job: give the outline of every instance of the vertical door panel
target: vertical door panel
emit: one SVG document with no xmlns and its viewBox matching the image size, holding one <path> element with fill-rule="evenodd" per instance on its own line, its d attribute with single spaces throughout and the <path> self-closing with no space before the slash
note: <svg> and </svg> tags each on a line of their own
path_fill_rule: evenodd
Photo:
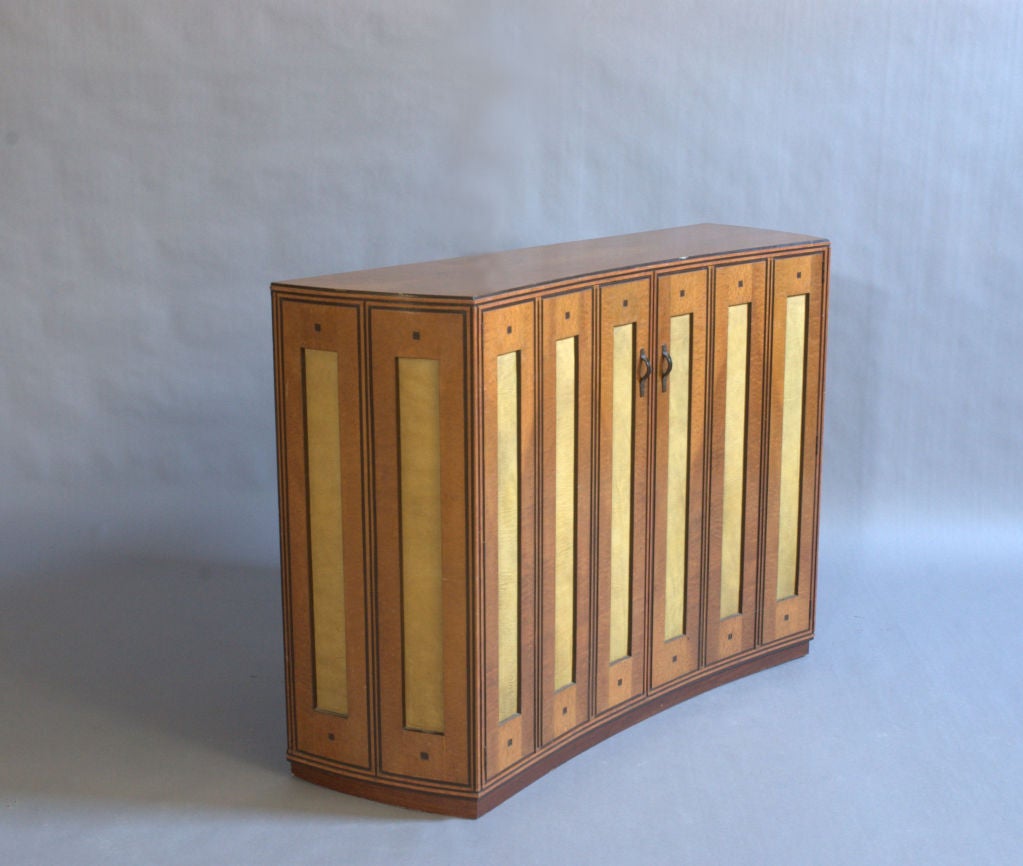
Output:
<svg viewBox="0 0 1023 866">
<path fill-rule="evenodd" d="M 593 352 L 592 338 L 593 292 L 588 288 L 542 300 L 542 343 L 540 365 L 542 381 L 542 572 L 541 577 L 542 609 L 542 731 L 545 744 L 589 719 L 590 582 Z"/>
<path fill-rule="evenodd" d="M 463 313 L 375 308 L 370 310 L 371 377 L 375 491 L 381 769 L 385 773 L 463 784 L 469 783 L 468 588 L 466 373 L 466 317 Z"/>
<path fill-rule="evenodd" d="M 647 442 L 654 376 L 650 359 L 649 328 L 650 281 L 646 278 L 604 286 L 600 290 L 600 377 L 598 447 L 598 560 L 597 564 L 596 707 L 600 713 L 644 692 L 647 477 Z"/>
<path fill-rule="evenodd" d="M 822 295 L 824 275 L 823 253 L 779 259 L 775 262 L 771 335 L 772 366 L 770 399 L 763 639 L 765 643 L 811 629 L 814 545 L 821 374 Z"/>
<path fill-rule="evenodd" d="M 715 267 L 714 279 L 714 347 L 711 434 L 712 464 L 710 484 L 710 520 L 706 617 L 706 656 L 708 665 L 753 648 L 755 643 L 762 401 L 766 267 L 765 261 Z"/>
<path fill-rule="evenodd" d="M 483 455 L 484 619 L 487 752 L 486 759 L 488 779 L 535 751 L 535 540 L 536 472 L 534 309 L 533 301 L 485 312 L 482 317 Z"/>
<path fill-rule="evenodd" d="M 658 277 L 657 362 L 654 498 L 654 537 L 652 597 L 652 683 L 654 688 L 698 669 L 699 663 L 700 588 L 703 520 L 703 484 L 708 270 L 702 269 Z"/>
<path fill-rule="evenodd" d="M 290 590 L 290 656 L 294 672 L 292 741 L 298 751 L 367 769 L 370 765 L 367 678 L 363 496 L 363 439 L 361 425 L 360 320 L 358 307 L 284 301 L 280 305 L 283 426 L 283 459 L 286 476 L 286 580 Z"/>
</svg>

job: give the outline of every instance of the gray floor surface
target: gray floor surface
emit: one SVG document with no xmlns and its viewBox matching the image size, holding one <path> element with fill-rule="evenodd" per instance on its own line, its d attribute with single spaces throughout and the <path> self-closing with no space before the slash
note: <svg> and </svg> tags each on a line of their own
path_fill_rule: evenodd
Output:
<svg viewBox="0 0 1023 866">
<path fill-rule="evenodd" d="M 848 541 L 823 532 L 817 631 L 809 656 L 697 697 L 615 736 L 562 766 L 477 822 L 429 816 L 347 797 L 293 779 L 283 757 L 285 739 L 277 570 L 99 556 L 53 568 L 3 575 L 0 593 L 0 864 L 494 864 L 1010 864 L 1023 862 L 1023 656 L 1021 552 L 963 537 L 919 538 L 914 542 Z"/>
</svg>

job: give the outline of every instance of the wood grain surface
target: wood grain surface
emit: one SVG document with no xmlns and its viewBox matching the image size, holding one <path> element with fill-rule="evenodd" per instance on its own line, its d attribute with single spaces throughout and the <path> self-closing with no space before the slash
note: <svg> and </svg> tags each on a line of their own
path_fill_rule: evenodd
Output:
<svg viewBox="0 0 1023 866">
<path fill-rule="evenodd" d="M 769 230 L 713 224 L 700 224 L 613 237 L 576 241 L 474 256 L 282 281 L 277 285 L 338 291 L 351 291 L 433 297 L 480 299 L 512 290 L 628 268 L 660 266 L 709 255 L 739 254 L 765 248 L 795 247 L 822 242 L 819 238 Z"/>
</svg>

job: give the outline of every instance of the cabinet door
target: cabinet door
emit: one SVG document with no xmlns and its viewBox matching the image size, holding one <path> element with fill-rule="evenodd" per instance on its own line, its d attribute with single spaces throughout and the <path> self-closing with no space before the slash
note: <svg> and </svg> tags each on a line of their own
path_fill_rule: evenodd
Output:
<svg viewBox="0 0 1023 866">
<path fill-rule="evenodd" d="M 777 259 L 774 266 L 771 342 L 772 366 L 770 396 L 763 639 L 765 643 L 810 630 L 815 558 L 818 448 L 822 378 L 821 352 L 823 317 L 824 253 Z"/>
<path fill-rule="evenodd" d="M 598 535 L 596 643 L 596 710 L 602 712 L 644 692 L 647 464 L 649 414 L 654 380 L 649 348 L 649 278 L 601 286 L 599 335 L 600 375 L 598 438 Z"/>
<path fill-rule="evenodd" d="M 712 462 L 710 485 L 710 519 L 706 627 L 706 656 L 708 665 L 752 648 L 755 642 L 756 614 L 755 609 L 758 551 L 762 392 L 766 263 L 759 261 L 716 267 L 714 277 L 714 350 L 711 434 Z"/>
<path fill-rule="evenodd" d="M 589 642 L 590 580 L 593 365 L 592 317 L 593 291 L 587 288 L 542 300 L 541 387 L 542 458 L 542 520 L 541 591 L 542 644 L 541 689 L 543 742 L 547 743 L 589 719 Z"/>
<path fill-rule="evenodd" d="M 469 784 L 468 730 L 471 705 L 468 696 L 468 585 L 466 371 L 466 316 L 460 312 L 374 308 L 370 310 L 372 421 L 374 449 L 381 768 L 384 773 L 463 784 Z"/>
<path fill-rule="evenodd" d="M 657 293 L 656 400 L 653 561 L 651 642 L 652 650 L 652 685 L 656 687 L 697 670 L 699 663 L 700 590 L 703 519 L 704 412 L 707 338 L 706 328 L 708 273 L 707 268 L 659 276 Z"/>
<path fill-rule="evenodd" d="M 483 456 L 484 619 L 486 749 L 486 768 L 488 779 L 535 751 L 535 608 L 536 416 L 534 305 L 532 301 L 485 312 L 482 317 Z"/>
<path fill-rule="evenodd" d="M 292 750 L 363 768 L 370 767 L 367 679 L 363 497 L 363 437 L 361 423 L 360 344 L 359 307 L 282 300 L 279 307 L 278 321 L 281 428 L 283 558 L 290 689 L 289 710 Z"/>
</svg>

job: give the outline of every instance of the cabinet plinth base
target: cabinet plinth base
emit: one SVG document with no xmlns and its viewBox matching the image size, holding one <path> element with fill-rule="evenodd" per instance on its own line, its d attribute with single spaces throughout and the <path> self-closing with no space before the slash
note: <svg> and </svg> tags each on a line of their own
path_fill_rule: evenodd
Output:
<svg viewBox="0 0 1023 866">
<path fill-rule="evenodd" d="M 339 792 L 395 806 L 454 817 L 477 818 L 501 801 L 497 800 L 482 808 L 480 795 L 472 793 L 461 794 L 426 791 L 398 783 L 388 783 L 349 776 L 315 767 L 292 758 L 290 762 L 293 774 L 299 778 Z"/>
<path fill-rule="evenodd" d="M 376 781 L 353 777 L 315 767 L 293 758 L 291 763 L 294 776 L 330 789 L 396 806 L 455 817 L 478 818 L 558 766 L 607 738 L 667 708 L 724 684 L 806 655 L 809 650 L 809 638 L 799 642 L 757 654 L 732 665 L 709 671 L 703 675 L 649 696 L 640 703 L 618 713 L 597 717 L 592 726 L 560 743 L 553 743 L 531 762 L 524 762 L 478 793 L 442 793 L 393 782 Z"/>
</svg>

